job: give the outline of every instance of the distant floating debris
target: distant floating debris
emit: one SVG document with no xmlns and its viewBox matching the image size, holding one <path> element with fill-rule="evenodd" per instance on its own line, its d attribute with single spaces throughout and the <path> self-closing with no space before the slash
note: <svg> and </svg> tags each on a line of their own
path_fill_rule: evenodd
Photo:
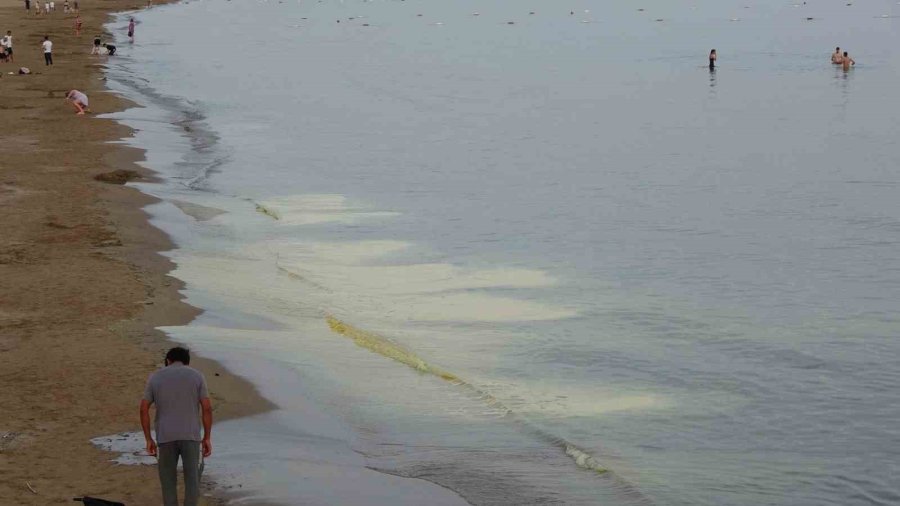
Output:
<svg viewBox="0 0 900 506">
<path fill-rule="evenodd" d="M 534 15 L 535 13 L 534 11 L 530 11 L 529 14 L 530 15 Z"/>
<path fill-rule="evenodd" d="M 729 22 L 730 21 L 732 22 L 736 22 L 740 21 L 740 18 L 730 18 Z"/>
<path fill-rule="evenodd" d="M 480 14 L 479 12 L 475 12 L 471 14 L 474 16 L 479 16 Z"/>
<path fill-rule="evenodd" d="M 815 19 L 812 17 L 807 17 L 806 20 L 808 21 L 812 21 Z"/>
<path fill-rule="evenodd" d="M 509 25 L 513 25 L 516 23 L 513 21 L 507 21 L 506 24 Z"/>
<path fill-rule="evenodd" d="M 363 23 L 362 26 L 367 27 L 371 25 L 368 23 Z"/>
<path fill-rule="evenodd" d="M 643 8 L 638 8 L 637 11 L 639 12 L 643 12 L 646 10 Z"/>
<path fill-rule="evenodd" d="M 658 18 L 654 20 L 657 22 L 662 22 L 665 20 L 662 18 Z"/>
</svg>

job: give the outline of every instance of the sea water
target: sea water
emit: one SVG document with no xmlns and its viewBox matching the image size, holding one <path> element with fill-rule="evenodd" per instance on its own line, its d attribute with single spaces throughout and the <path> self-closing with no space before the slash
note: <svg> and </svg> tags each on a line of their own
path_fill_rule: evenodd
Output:
<svg viewBox="0 0 900 506">
<path fill-rule="evenodd" d="M 165 329 L 171 337 L 245 375 L 281 407 L 271 414 L 220 424 L 206 472 L 248 504 L 474 504 L 847 505 L 900 503 L 899 313 L 900 255 L 898 44 L 894 2 L 695 1 L 683 2 L 352 0 L 257 1 L 195 0 L 127 14 L 111 25 L 121 49 L 108 63 L 109 87 L 143 105 L 113 116 L 137 130 L 126 142 L 147 149 L 146 164 L 164 181 L 136 186 L 162 200 L 149 208 L 153 223 L 174 237 L 175 276 L 185 281 L 187 301 L 206 311 L 193 324 Z M 859 62 L 847 73 L 828 61 L 838 44 Z M 124 25 L 131 14 L 139 21 L 134 45 L 124 41 Z M 705 67 L 710 48 L 718 49 L 718 70 Z"/>
</svg>

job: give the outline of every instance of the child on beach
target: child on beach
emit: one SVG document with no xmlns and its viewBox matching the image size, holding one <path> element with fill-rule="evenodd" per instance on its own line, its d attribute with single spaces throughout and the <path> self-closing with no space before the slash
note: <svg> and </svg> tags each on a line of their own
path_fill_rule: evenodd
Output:
<svg viewBox="0 0 900 506">
<path fill-rule="evenodd" d="M 88 105 L 89 105 L 88 98 L 85 94 L 77 90 L 73 89 L 66 94 L 66 99 L 72 103 L 76 110 L 76 115 L 83 115 L 87 112 L 90 112 Z"/>
<path fill-rule="evenodd" d="M 82 20 L 80 17 L 80 15 L 76 15 L 75 22 L 74 20 L 75 34 L 76 36 L 80 36 L 82 27 Z"/>
<path fill-rule="evenodd" d="M 11 31 L 7 31 L 5 36 L 3 38 L 3 46 L 5 46 L 5 53 L 4 57 L 5 61 L 14 62 L 13 49 L 13 41 Z"/>
</svg>

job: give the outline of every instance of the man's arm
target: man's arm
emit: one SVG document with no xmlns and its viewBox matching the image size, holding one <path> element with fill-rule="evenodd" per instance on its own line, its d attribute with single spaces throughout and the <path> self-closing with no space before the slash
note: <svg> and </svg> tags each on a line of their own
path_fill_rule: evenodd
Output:
<svg viewBox="0 0 900 506">
<path fill-rule="evenodd" d="M 202 443 L 203 456 L 208 457 L 212 454 L 211 433 L 213 420 L 211 403 L 210 398 L 206 397 L 201 399 L 200 402 L 202 410 L 202 420 L 204 432 Z"/>
<path fill-rule="evenodd" d="M 140 417 L 142 429 L 145 437 L 146 447 L 148 454 L 152 456 L 155 456 L 157 452 L 156 444 L 153 439 L 151 434 L 150 417 L 149 413 L 150 407 L 150 402 L 142 398 L 140 406 Z"/>
</svg>

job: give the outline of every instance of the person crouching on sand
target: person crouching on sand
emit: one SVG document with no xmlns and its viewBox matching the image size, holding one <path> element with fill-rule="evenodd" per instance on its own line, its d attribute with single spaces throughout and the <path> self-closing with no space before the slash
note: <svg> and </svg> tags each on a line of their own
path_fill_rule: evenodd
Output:
<svg viewBox="0 0 900 506">
<path fill-rule="evenodd" d="M 72 103 L 76 110 L 76 115 L 84 115 L 86 111 L 90 113 L 88 97 L 83 93 L 77 90 L 73 89 L 68 92 L 65 98 Z"/>
</svg>

